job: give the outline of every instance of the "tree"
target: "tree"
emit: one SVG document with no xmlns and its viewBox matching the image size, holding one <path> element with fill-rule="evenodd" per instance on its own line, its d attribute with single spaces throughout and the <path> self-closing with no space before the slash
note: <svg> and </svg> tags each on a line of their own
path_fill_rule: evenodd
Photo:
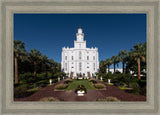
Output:
<svg viewBox="0 0 160 115">
<path fill-rule="evenodd" d="M 35 75 L 37 71 L 37 66 L 36 68 L 37 63 L 40 59 L 41 55 L 40 51 L 39 51 L 35 49 L 31 50 L 30 49 L 29 58 L 33 64 L 34 66 L 34 75 Z"/>
<path fill-rule="evenodd" d="M 112 63 L 114 66 L 114 72 L 115 74 L 115 69 L 116 63 L 117 65 L 119 61 L 118 56 L 115 56 L 115 55 L 111 57 Z"/>
<path fill-rule="evenodd" d="M 48 57 L 46 55 L 42 55 L 41 54 L 40 59 L 42 63 L 42 71 L 45 71 L 46 73 L 46 63 L 49 62 Z"/>
<path fill-rule="evenodd" d="M 102 60 L 101 59 L 100 66 L 100 73 L 106 73 L 106 61 Z"/>
<path fill-rule="evenodd" d="M 145 62 L 146 58 L 146 42 L 145 44 L 141 43 L 138 43 L 140 44 L 136 44 L 135 47 L 134 45 L 132 50 L 131 48 L 130 56 L 135 57 L 133 58 L 137 61 L 138 71 L 138 79 L 141 80 L 141 75 L 140 74 L 141 70 L 140 72 L 141 64 L 140 66 L 141 60 Z"/>
<path fill-rule="evenodd" d="M 15 84 L 19 83 L 18 82 L 18 57 L 22 58 L 26 53 L 25 48 L 24 42 L 23 42 L 19 40 L 14 40 L 14 55 L 15 69 Z"/>
<path fill-rule="evenodd" d="M 110 66 L 112 63 L 111 59 L 109 58 L 108 58 L 104 61 L 106 61 L 106 65 L 108 69 L 108 73 L 109 72 Z"/>
<path fill-rule="evenodd" d="M 123 68 L 123 74 L 125 69 L 125 64 L 126 60 L 127 52 L 126 50 L 121 50 L 118 55 L 119 59 L 120 62 L 121 60 Z"/>
</svg>

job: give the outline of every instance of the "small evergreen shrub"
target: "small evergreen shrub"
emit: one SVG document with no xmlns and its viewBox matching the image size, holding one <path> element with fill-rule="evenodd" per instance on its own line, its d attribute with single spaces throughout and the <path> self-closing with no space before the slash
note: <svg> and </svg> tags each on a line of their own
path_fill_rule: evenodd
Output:
<svg viewBox="0 0 160 115">
<path fill-rule="evenodd" d="M 56 98 L 52 97 L 46 97 L 39 100 L 40 101 L 60 101 Z"/>
<path fill-rule="evenodd" d="M 90 79 L 89 82 L 93 82 L 91 83 L 96 84 L 98 82 L 92 79 Z"/>
<path fill-rule="evenodd" d="M 98 84 L 94 84 L 94 87 L 98 89 L 102 89 L 105 88 L 105 85 L 100 83 L 96 83 Z"/>
<path fill-rule="evenodd" d="M 68 84 L 74 80 L 69 79 L 67 80 L 66 81 L 65 79 L 64 84 Z"/>
<path fill-rule="evenodd" d="M 24 85 L 20 85 L 14 88 L 14 97 L 18 98 L 25 97 L 27 96 L 27 92 L 28 86 L 27 84 L 22 84 Z"/>
<path fill-rule="evenodd" d="M 32 92 L 36 92 L 40 90 L 37 88 L 33 88 L 35 89 L 30 89 L 27 91 Z"/>
<path fill-rule="evenodd" d="M 107 97 L 104 99 L 98 99 L 98 101 L 114 101 L 116 102 L 121 101 L 119 100 L 115 97 Z"/>
<path fill-rule="evenodd" d="M 35 75 L 33 73 L 27 72 L 29 73 L 20 74 L 19 76 L 19 80 L 22 82 L 27 83 L 31 83 L 35 82 Z"/>
<path fill-rule="evenodd" d="M 58 84 L 60 85 L 56 85 L 55 88 L 56 89 L 63 90 L 61 89 L 66 89 L 68 86 L 68 84 Z"/>
</svg>

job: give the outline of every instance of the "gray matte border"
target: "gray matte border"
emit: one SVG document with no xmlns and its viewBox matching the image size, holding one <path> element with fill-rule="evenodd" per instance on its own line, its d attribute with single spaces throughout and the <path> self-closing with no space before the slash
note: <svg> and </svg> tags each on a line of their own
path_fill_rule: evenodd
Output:
<svg viewBox="0 0 160 115">
<path fill-rule="evenodd" d="M 0 72 L 1 78 L 0 76 L 1 84 L 1 97 L 0 101 L 2 102 L 1 107 L 1 113 L 5 114 L 24 114 L 22 113 L 31 114 L 35 114 L 35 113 L 39 114 L 43 113 L 44 114 L 54 114 L 52 113 L 58 114 L 62 113 L 74 114 L 78 113 L 83 114 L 91 114 L 120 113 L 118 114 L 131 113 L 141 114 L 143 113 L 158 114 L 158 102 L 159 104 L 158 95 L 159 95 L 158 84 L 159 72 L 158 74 L 159 66 L 159 54 L 158 50 L 159 46 L 158 25 L 159 2 L 159 0 L 146 0 L 146 3 L 142 0 L 134 0 L 133 2 L 125 0 L 121 0 L 113 2 L 110 0 L 104 0 L 100 1 L 96 0 L 83 0 L 83 2 L 70 0 L 66 1 L 50 0 L 43 0 L 43 2 L 39 2 L 34 0 L 17 0 L 13 1 L 9 0 L 1 0 L 1 16 L 0 14 L 1 23 L 0 24 L 2 28 L 1 34 L 0 51 L 1 58 L 0 63 Z M 45 13 L 146 13 L 147 15 L 147 102 L 121 102 L 117 103 L 101 102 L 62 102 L 54 103 L 30 102 L 13 102 L 13 57 L 13 13 Z"/>
</svg>

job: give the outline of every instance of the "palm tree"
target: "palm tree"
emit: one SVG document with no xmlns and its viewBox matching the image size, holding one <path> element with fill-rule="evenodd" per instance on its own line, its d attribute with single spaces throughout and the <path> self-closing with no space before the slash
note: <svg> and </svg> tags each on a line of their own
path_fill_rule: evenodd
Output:
<svg viewBox="0 0 160 115">
<path fill-rule="evenodd" d="M 34 75 L 36 74 L 37 66 L 36 68 L 37 63 L 40 59 L 41 55 L 40 51 L 39 51 L 35 49 L 31 50 L 30 49 L 29 58 L 34 65 Z"/>
<path fill-rule="evenodd" d="M 133 57 L 135 57 L 133 58 L 137 61 L 138 69 L 138 79 L 141 80 L 140 71 L 140 67 L 141 65 L 140 64 L 141 60 L 144 61 L 146 60 L 146 42 L 145 44 L 141 43 L 138 44 L 136 44 L 136 45 L 132 47 L 135 49 L 131 49 L 130 55 Z"/>
<path fill-rule="evenodd" d="M 111 68 L 109 68 L 112 63 L 111 59 L 109 58 L 108 58 L 104 61 L 106 61 L 107 69 L 108 67 L 108 71 L 109 73 L 109 69 Z"/>
<path fill-rule="evenodd" d="M 24 42 L 23 42 L 19 40 L 14 40 L 14 55 L 15 69 L 15 84 L 19 83 L 18 82 L 18 57 L 22 58 L 26 53 L 25 48 Z"/>
<path fill-rule="evenodd" d="M 40 57 L 42 64 L 42 71 L 45 71 L 46 73 L 46 63 L 49 62 L 48 57 L 45 55 L 41 55 Z"/>
<path fill-rule="evenodd" d="M 105 60 L 101 60 L 100 65 L 100 72 L 102 73 L 106 73 L 106 61 Z"/>
<path fill-rule="evenodd" d="M 127 52 L 126 50 L 121 50 L 118 55 L 119 59 L 122 63 L 123 69 L 123 74 L 125 69 L 125 64 L 126 60 Z"/>
<path fill-rule="evenodd" d="M 118 65 L 119 60 L 117 55 L 116 57 L 115 55 L 111 57 L 112 63 L 114 66 L 114 73 L 115 71 L 115 67 L 117 63 Z"/>
</svg>

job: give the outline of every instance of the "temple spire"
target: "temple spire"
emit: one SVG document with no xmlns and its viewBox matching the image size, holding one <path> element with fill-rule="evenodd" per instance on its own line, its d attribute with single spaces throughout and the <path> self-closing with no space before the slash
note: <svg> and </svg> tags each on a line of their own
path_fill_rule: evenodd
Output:
<svg viewBox="0 0 160 115">
<path fill-rule="evenodd" d="M 78 28 L 78 33 L 76 34 L 77 38 L 77 41 L 83 41 L 84 37 L 84 35 L 81 27 Z"/>
</svg>

